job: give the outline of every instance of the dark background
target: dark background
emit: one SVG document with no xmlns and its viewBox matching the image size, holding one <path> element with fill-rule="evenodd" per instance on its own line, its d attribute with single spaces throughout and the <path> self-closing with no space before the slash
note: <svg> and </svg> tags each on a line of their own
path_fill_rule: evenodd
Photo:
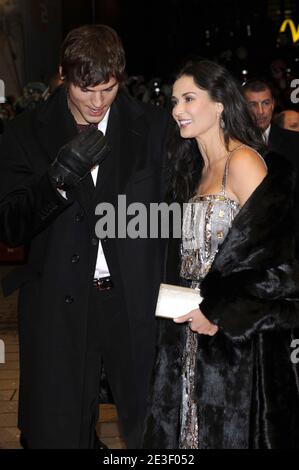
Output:
<svg viewBox="0 0 299 470">
<path fill-rule="evenodd" d="M 162 0 L 158 1 L 130 0 L 63 0 L 63 37 L 71 29 L 82 24 L 94 22 L 107 24 L 115 28 L 119 33 L 126 49 L 129 75 L 142 73 L 149 78 L 155 76 L 169 76 L 185 58 L 193 54 L 211 58 L 219 58 L 239 75 L 245 66 L 251 74 L 266 73 L 270 61 L 276 57 L 284 57 L 295 70 L 299 64 L 299 42 L 293 44 L 289 27 L 285 34 L 279 34 L 280 25 L 285 18 L 292 18 L 297 29 L 299 22 L 299 1 L 285 0 L 253 0 L 249 1 L 225 0 L 220 1 L 212 0 Z"/>
</svg>

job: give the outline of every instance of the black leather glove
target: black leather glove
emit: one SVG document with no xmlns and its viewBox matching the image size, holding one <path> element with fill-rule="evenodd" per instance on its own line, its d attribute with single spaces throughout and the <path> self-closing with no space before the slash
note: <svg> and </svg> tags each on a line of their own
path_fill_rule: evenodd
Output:
<svg viewBox="0 0 299 470">
<path fill-rule="evenodd" d="M 53 183 L 57 188 L 64 189 L 71 188 L 77 185 L 81 180 L 85 178 L 92 168 L 101 163 L 109 151 L 110 150 L 105 137 L 102 132 L 93 128 L 91 128 L 83 132 L 82 132 L 60 149 L 56 158 L 52 164 L 49 170 L 50 177 Z"/>
</svg>

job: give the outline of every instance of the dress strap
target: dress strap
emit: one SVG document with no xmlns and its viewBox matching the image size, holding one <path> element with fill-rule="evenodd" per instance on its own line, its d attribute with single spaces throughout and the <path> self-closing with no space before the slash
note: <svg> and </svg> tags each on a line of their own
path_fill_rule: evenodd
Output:
<svg viewBox="0 0 299 470">
<path fill-rule="evenodd" d="M 229 161 L 232 154 L 238 149 L 246 145 L 244 144 L 240 144 L 228 154 L 227 159 L 225 165 L 224 172 L 222 180 L 220 194 L 224 196 L 226 195 L 226 188 L 228 175 L 229 165 Z"/>
</svg>

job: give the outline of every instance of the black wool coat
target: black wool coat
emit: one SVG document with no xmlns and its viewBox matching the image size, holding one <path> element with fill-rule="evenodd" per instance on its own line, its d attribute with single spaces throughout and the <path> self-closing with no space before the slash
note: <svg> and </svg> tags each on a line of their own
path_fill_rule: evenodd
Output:
<svg viewBox="0 0 299 470">
<path fill-rule="evenodd" d="M 214 337 L 200 335 L 196 360 L 196 400 L 198 404 L 199 428 L 199 447 L 204 449 L 269 448 L 299 448 L 299 365 L 291 362 L 292 340 L 299 336 L 299 287 L 298 270 L 293 261 L 294 252 L 293 197 L 294 177 L 288 162 L 273 155 L 268 160 L 268 174 L 238 213 L 226 238 L 220 248 L 208 273 L 201 284 L 201 292 L 204 299 L 200 307 L 208 319 L 219 326 L 219 330 Z M 181 370 L 186 325 L 178 325 L 168 320 L 159 320 L 156 361 L 153 376 L 144 436 L 144 448 L 178 448 L 180 424 L 180 409 L 182 397 Z M 168 247 L 165 281 L 178 284 L 179 241 L 172 240 Z"/>
<path fill-rule="evenodd" d="M 161 170 L 168 116 L 154 107 L 147 107 L 120 91 L 111 107 L 106 135 L 109 141 L 110 153 L 99 168 L 96 189 L 89 174 L 65 200 L 51 184 L 47 172 L 60 147 L 78 134 L 75 123 L 68 109 L 65 91 L 62 87 L 38 110 L 21 116 L 7 125 L 0 150 L 0 239 L 9 245 L 30 244 L 28 261 L 2 282 L 5 295 L 20 287 L 19 306 L 20 359 L 21 368 L 20 387 L 19 426 L 32 448 L 79 448 L 83 412 L 89 410 L 89 404 L 82 402 L 87 371 L 87 333 L 89 329 L 88 311 L 98 249 L 98 240 L 95 234 L 95 208 L 101 201 L 116 205 L 118 193 L 126 195 L 128 204 L 140 202 L 146 205 L 161 200 Z M 155 322 L 154 315 L 155 301 L 162 273 L 160 244 L 159 240 L 121 238 L 111 239 L 104 238 L 102 245 L 112 278 L 120 294 L 121 316 L 129 333 L 125 334 L 112 323 L 120 312 L 116 311 L 114 317 L 101 312 L 101 333 L 108 345 L 99 345 L 109 357 L 111 379 L 108 384 L 119 394 L 117 403 L 119 412 L 126 417 L 128 397 L 122 391 L 117 372 L 120 357 L 129 357 L 123 371 L 136 394 L 136 413 L 126 418 L 126 423 L 136 423 L 144 413 L 150 373 L 154 357 Z"/>
<path fill-rule="evenodd" d="M 287 160 L 291 161 L 293 165 L 297 168 L 298 167 L 299 149 L 299 134 L 296 132 L 281 128 L 272 122 L 271 124 L 268 142 L 268 148 L 270 152 L 275 152 L 280 155 L 284 156 Z"/>
<path fill-rule="evenodd" d="M 270 157 L 279 158 L 284 157 L 291 162 L 297 175 L 295 187 L 295 206 L 296 218 L 295 222 L 296 228 L 296 257 L 299 261 L 299 170 L 299 133 L 281 128 L 274 123 L 271 123 L 270 134 L 269 133 L 268 145 L 269 155 L 265 154 L 266 163 Z"/>
</svg>

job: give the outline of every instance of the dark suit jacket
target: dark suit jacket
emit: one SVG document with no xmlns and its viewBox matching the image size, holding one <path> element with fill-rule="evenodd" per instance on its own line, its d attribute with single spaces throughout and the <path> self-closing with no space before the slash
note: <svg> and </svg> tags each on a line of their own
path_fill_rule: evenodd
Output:
<svg viewBox="0 0 299 470">
<path fill-rule="evenodd" d="M 65 91 L 61 87 L 39 110 L 22 115 L 7 125 L 0 152 L 0 226 L 1 240 L 9 245 L 30 244 L 28 263 L 17 270 L 2 283 L 6 295 L 20 287 L 19 314 L 21 364 L 19 425 L 32 446 L 36 448 L 77 448 L 79 444 L 86 359 L 87 312 L 98 247 L 98 241 L 95 235 L 95 206 L 101 202 L 116 203 L 117 194 L 126 194 L 127 203 L 140 202 L 147 204 L 161 200 L 160 178 L 168 117 L 156 108 L 143 106 L 120 91 L 112 106 L 106 134 L 111 148 L 110 154 L 100 167 L 96 190 L 90 175 L 71 192 L 67 201 L 51 185 L 47 172 L 48 167 L 55 158 L 60 147 L 77 134 L 76 126 L 68 109 Z M 129 331 L 126 346 L 131 355 L 131 362 L 127 364 L 128 380 L 136 381 L 136 414 L 144 405 L 153 358 L 155 327 L 154 310 L 161 269 L 160 244 L 157 239 L 103 239 L 102 244 L 111 274 L 121 297 Z M 110 354 L 121 355 L 116 341 L 111 337 Z M 117 404 L 121 408 L 125 406 L 125 401 Z"/>
<path fill-rule="evenodd" d="M 296 174 L 295 195 L 294 194 L 295 202 L 295 212 L 296 216 L 294 220 L 295 224 L 294 228 L 296 239 L 296 256 L 299 261 L 299 133 L 283 129 L 273 123 L 271 125 L 268 143 L 268 152 L 265 157 L 266 163 L 269 157 L 269 154 L 277 158 L 281 155 L 291 162 L 293 166 L 293 170 Z"/>
<path fill-rule="evenodd" d="M 283 129 L 276 125 L 277 124 L 272 123 L 271 125 L 268 144 L 269 146 L 269 151 L 272 151 L 282 155 L 293 163 L 296 169 L 299 164 L 299 133 Z"/>
</svg>

